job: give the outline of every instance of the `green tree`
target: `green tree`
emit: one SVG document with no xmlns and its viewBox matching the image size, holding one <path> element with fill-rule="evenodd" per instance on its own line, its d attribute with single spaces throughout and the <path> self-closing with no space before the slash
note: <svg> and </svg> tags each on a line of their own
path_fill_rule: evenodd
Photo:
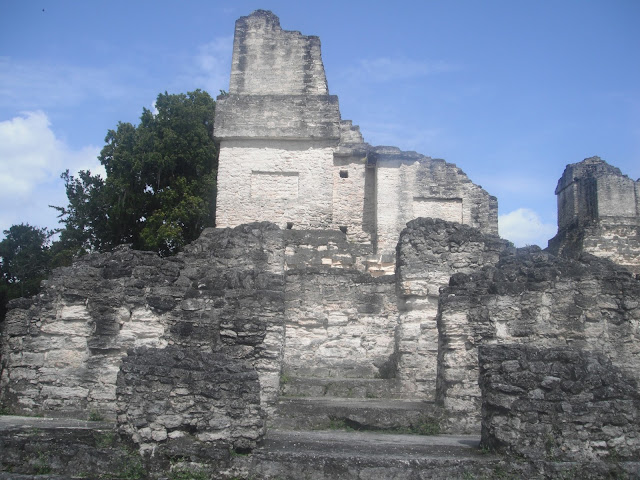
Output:
<svg viewBox="0 0 640 480">
<path fill-rule="evenodd" d="M 40 282 L 45 278 L 49 271 L 50 243 L 51 232 L 46 229 L 34 227 L 28 224 L 12 225 L 9 230 L 4 230 L 5 237 L 0 243 L 0 319 L 4 319 L 6 311 L 6 304 L 9 300 L 23 296 L 29 296 L 38 292 Z"/>
<path fill-rule="evenodd" d="M 107 239 L 108 205 L 104 187 L 104 181 L 99 175 L 91 175 L 91 171 L 80 171 L 77 177 L 69 174 L 68 169 L 60 176 L 65 182 L 66 195 L 69 203 L 67 207 L 51 206 L 60 212 L 59 213 L 66 227 L 60 231 L 60 238 L 52 246 L 53 261 L 62 258 L 67 258 L 56 262 L 64 264 L 74 255 L 103 249 L 103 242 Z"/>
<path fill-rule="evenodd" d="M 99 158 L 106 171 L 106 180 L 83 170 L 76 178 L 67 172 L 61 176 L 65 181 L 69 203 L 67 207 L 56 207 L 65 226 L 61 233 L 60 252 L 108 250 L 119 244 L 128 243 L 139 249 L 153 250 L 165 255 L 174 254 L 185 244 L 194 240 L 206 226 L 214 226 L 217 162 L 218 150 L 213 140 L 214 100 L 205 92 L 197 90 L 186 94 L 160 94 L 156 101 L 156 114 L 144 108 L 138 126 L 120 122 L 115 130 L 109 130 Z"/>
</svg>

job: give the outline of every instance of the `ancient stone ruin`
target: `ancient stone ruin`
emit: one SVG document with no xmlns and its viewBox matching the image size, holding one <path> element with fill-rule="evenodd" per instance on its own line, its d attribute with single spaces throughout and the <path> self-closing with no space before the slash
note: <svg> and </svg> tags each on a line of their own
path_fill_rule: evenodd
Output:
<svg viewBox="0 0 640 480">
<path fill-rule="evenodd" d="M 609 165 L 598 157 L 591 157 L 579 163 L 568 165 L 558 183 L 556 190 L 558 205 L 558 233 L 549 243 L 549 248 L 553 253 L 568 256 L 575 256 L 583 252 L 610 259 L 617 264 L 623 265 L 636 274 L 640 274 L 640 181 L 634 181 L 621 173 L 619 169 Z"/>
<path fill-rule="evenodd" d="M 341 120 L 337 97 L 329 95 L 317 38 L 282 30 L 275 14 L 261 10 L 237 20 L 229 95 L 218 98 L 214 133 L 220 142 L 218 228 L 208 229 L 181 253 L 169 259 L 123 247 L 77 259 L 72 266 L 57 269 L 34 298 L 15 300 L 2 327 L 0 395 L 4 412 L 48 418 L 0 416 L 0 472 L 54 473 L 76 478 L 253 478 L 257 479 L 472 478 L 637 478 L 640 474 L 640 297 L 640 185 L 596 157 L 568 166 L 557 186 L 559 230 L 547 249 L 517 248 L 497 236 L 497 201 L 453 165 L 408 151 L 367 145 L 351 122 Z"/>
<path fill-rule="evenodd" d="M 395 249 L 399 234 L 409 220 L 419 217 L 433 217 L 469 225 L 489 234 L 497 234 L 497 199 L 475 184 L 456 166 L 443 161 L 389 147 L 373 147 L 364 142 L 358 127 L 341 118 L 337 96 L 329 94 L 320 51 L 320 39 L 282 30 L 277 17 L 270 12 L 259 11 L 237 20 L 235 34 L 229 95 L 217 100 L 214 134 L 220 143 L 216 220 L 218 227 L 231 227 L 254 221 L 270 221 L 285 229 L 323 229 L 342 230 L 350 242 L 366 246 L 361 259 L 372 273 L 393 273 Z"/>
</svg>

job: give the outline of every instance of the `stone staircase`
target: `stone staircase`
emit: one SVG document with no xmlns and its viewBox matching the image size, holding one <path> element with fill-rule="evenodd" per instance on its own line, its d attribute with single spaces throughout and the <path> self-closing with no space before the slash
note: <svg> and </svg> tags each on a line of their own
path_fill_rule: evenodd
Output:
<svg viewBox="0 0 640 480">
<path fill-rule="evenodd" d="M 267 435 L 261 446 L 252 453 L 251 457 L 237 463 L 241 471 L 261 479 L 365 479 L 494 478 L 502 467 L 500 458 L 479 449 L 479 436 L 463 435 L 441 435 L 439 423 L 443 412 L 432 402 L 402 398 L 395 379 L 374 379 L 295 377 L 287 377 L 281 386 L 281 396 L 269 421 Z"/>
<path fill-rule="evenodd" d="M 420 433 L 435 434 L 439 433 L 440 409 L 432 402 L 403 398 L 399 392 L 398 384 L 395 379 L 335 378 L 307 377 L 289 377 L 281 387 L 281 395 L 276 406 L 275 412 L 269 422 L 269 427 L 280 430 L 331 430 L 376 431 L 403 433 Z"/>
<path fill-rule="evenodd" d="M 275 430 L 268 433 L 263 445 L 244 460 L 245 464 L 239 469 L 249 473 L 243 478 L 292 480 L 297 479 L 322 480 L 453 479 L 499 478 L 503 470 L 502 461 L 495 456 L 483 454 L 477 447 L 478 439 L 473 437 L 399 435 L 370 432 L 322 431 L 283 431 Z"/>
<path fill-rule="evenodd" d="M 521 458 L 502 457 L 479 448 L 479 437 L 467 435 L 425 435 L 398 433 L 417 415 L 433 415 L 431 403 L 392 398 L 324 397 L 282 397 L 265 438 L 250 454 L 229 451 L 220 465 L 212 456 L 204 463 L 183 458 L 184 451 L 175 452 L 181 462 L 150 467 L 138 455 L 134 446 L 116 434 L 114 423 L 63 418 L 59 419 L 7 416 L 0 416 L 0 480 L 93 480 L 100 479 L 123 480 L 187 480 L 415 480 L 438 479 L 537 479 L 560 478 L 586 480 L 604 478 L 637 478 L 640 467 L 631 461 L 616 468 L 615 463 L 585 464 L 552 461 L 528 462 Z M 333 419 L 333 425 L 320 425 L 328 419 Z M 315 384 L 310 378 L 299 383 Z M 308 414 L 309 420 L 301 419 Z"/>
</svg>

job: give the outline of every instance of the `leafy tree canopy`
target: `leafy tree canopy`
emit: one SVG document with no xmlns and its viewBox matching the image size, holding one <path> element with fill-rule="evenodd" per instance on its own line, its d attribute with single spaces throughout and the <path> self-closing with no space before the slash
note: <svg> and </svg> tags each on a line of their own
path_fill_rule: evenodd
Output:
<svg viewBox="0 0 640 480">
<path fill-rule="evenodd" d="M 0 320 L 4 319 L 5 306 L 8 301 L 14 298 L 36 294 L 41 281 L 49 273 L 50 243 L 50 238 L 53 232 L 26 224 L 12 225 L 9 230 L 4 230 L 5 237 L 0 243 Z"/>
<path fill-rule="evenodd" d="M 217 160 L 218 150 L 213 140 L 213 127 L 215 103 L 208 93 L 198 90 L 185 94 L 160 94 L 156 101 L 156 113 L 144 108 L 138 126 L 120 122 L 116 129 L 108 131 L 99 159 L 106 171 L 106 179 L 82 170 L 76 177 L 66 172 L 62 174 L 69 203 L 66 207 L 56 207 L 65 226 L 61 233 L 58 256 L 62 259 L 69 253 L 109 250 L 119 244 L 128 243 L 139 249 L 156 251 L 163 255 L 174 254 L 185 244 L 194 240 L 206 226 L 214 226 Z"/>
</svg>

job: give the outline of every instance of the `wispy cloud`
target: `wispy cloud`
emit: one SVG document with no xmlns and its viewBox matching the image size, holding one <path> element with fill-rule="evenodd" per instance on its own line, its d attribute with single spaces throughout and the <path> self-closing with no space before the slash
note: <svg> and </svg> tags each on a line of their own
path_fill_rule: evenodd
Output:
<svg viewBox="0 0 640 480">
<path fill-rule="evenodd" d="M 28 222 L 40 226 L 54 227 L 56 223 L 54 210 L 48 208 L 49 204 L 65 205 L 66 200 L 62 183 L 58 176 L 67 167 L 73 173 L 83 169 L 104 175 L 104 170 L 97 160 L 99 148 L 94 146 L 87 146 L 78 150 L 71 149 L 65 142 L 56 137 L 46 114 L 41 111 L 24 113 L 9 120 L 0 122 L 0 202 L 3 208 L 0 212 L 0 230 L 8 229 L 14 223 Z"/>
<path fill-rule="evenodd" d="M 122 66 L 115 68 L 101 68 L 20 61 L 9 57 L 0 57 L 0 106 L 18 109 L 38 109 L 62 105 L 66 106 L 76 104 L 89 97 L 97 97 L 109 100 L 129 95 L 132 89 L 131 85 L 137 83 L 131 80 L 139 78 L 138 72 L 134 69 Z"/>
<path fill-rule="evenodd" d="M 544 223 L 540 217 L 535 211 L 525 208 L 520 208 L 504 215 L 499 215 L 499 230 L 500 236 L 513 242 L 516 246 L 521 247 L 527 245 L 538 245 L 545 249 L 548 240 L 554 236 L 556 232 L 556 225 Z"/>
<path fill-rule="evenodd" d="M 224 37 L 219 37 L 208 43 L 198 47 L 196 55 L 191 59 L 183 74 L 179 75 L 178 81 L 182 84 L 189 85 L 193 85 L 193 88 L 201 88 L 205 90 L 215 97 L 220 90 L 228 90 L 231 66 L 231 60 L 233 44 L 233 36 L 226 36 Z"/>
<path fill-rule="evenodd" d="M 378 58 L 361 60 L 353 67 L 346 70 L 343 74 L 344 77 L 354 81 L 366 81 L 379 83 L 417 78 L 459 70 L 459 66 L 440 60 L 433 61 L 415 60 L 408 58 L 400 58 L 380 57 Z"/>
<path fill-rule="evenodd" d="M 407 125 L 393 122 L 376 122 L 366 121 L 359 125 L 366 141 L 375 145 L 383 145 L 396 146 L 405 150 L 413 150 L 423 153 L 427 150 L 430 143 L 444 135 L 444 130 L 440 128 L 419 128 L 407 127 Z"/>
</svg>

